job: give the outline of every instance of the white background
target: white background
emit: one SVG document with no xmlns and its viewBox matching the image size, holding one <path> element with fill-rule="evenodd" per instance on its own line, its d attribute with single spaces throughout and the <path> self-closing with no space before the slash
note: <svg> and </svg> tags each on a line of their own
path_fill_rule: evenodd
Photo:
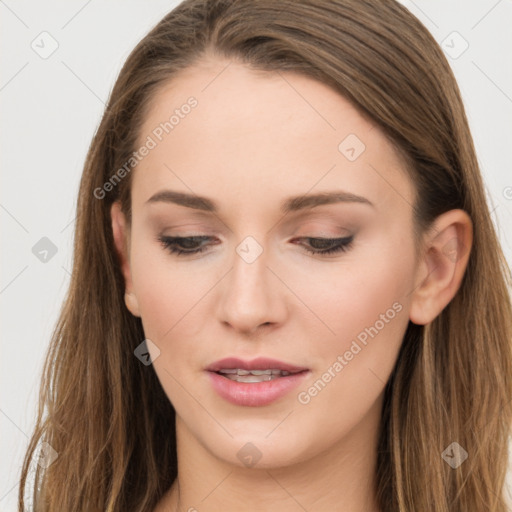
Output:
<svg viewBox="0 0 512 512">
<path fill-rule="evenodd" d="M 24 451 L 33 427 L 40 375 L 45 352 L 68 285 L 72 258 L 73 224 L 78 186 L 87 150 L 118 72 L 129 53 L 146 32 L 179 2 L 175 1 L 94 0 L 48 1 L 0 0 L 1 73 L 0 77 L 2 185 L 0 191 L 0 219 L 2 230 L 0 293 L 2 329 L 0 371 L 0 511 L 15 511 L 20 467 Z M 447 52 L 460 53 L 466 40 L 470 47 L 456 59 L 449 57 L 461 89 L 479 157 L 493 216 L 508 262 L 512 265 L 512 187 L 512 153 L 512 68 L 510 64 L 512 0 L 474 0 L 466 2 L 439 0 L 402 0 L 404 4 L 421 20 Z M 43 237 L 48 237 L 58 249 L 56 255 L 43 264 L 32 252 L 32 247 Z M 30 46 L 38 44 L 50 48 L 51 40 L 39 35 L 46 30 L 58 44 L 57 50 L 45 60 Z"/>
</svg>

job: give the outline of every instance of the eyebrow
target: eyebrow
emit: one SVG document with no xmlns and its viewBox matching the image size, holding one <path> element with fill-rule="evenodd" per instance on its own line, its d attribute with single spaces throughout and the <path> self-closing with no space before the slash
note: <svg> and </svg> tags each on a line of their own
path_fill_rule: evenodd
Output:
<svg viewBox="0 0 512 512">
<path fill-rule="evenodd" d="M 287 198 L 281 205 L 280 211 L 285 214 L 298 211 L 311 209 L 318 206 L 343 202 L 350 203 L 359 203 L 368 205 L 374 207 L 373 203 L 366 198 L 346 191 L 333 191 L 314 194 L 309 194 Z M 214 213 L 218 213 L 219 209 L 217 203 L 213 200 L 208 198 L 182 192 L 167 190 L 163 190 L 156 193 L 147 200 L 145 204 L 152 204 L 160 202 L 176 204 L 182 206 L 190 208 Z"/>
</svg>

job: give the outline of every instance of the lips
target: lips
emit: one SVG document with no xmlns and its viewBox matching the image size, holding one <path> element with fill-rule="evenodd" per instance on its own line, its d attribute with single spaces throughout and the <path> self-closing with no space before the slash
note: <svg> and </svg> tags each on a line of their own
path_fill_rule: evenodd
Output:
<svg viewBox="0 0 512 512">
<path fill-rule="evenodd" d="M 224 377 L 237 382 L 260 382 L 274 380 L 278 378 L 287 376 L 291 374 L 290 372 L 283 370 L 276 369 L 260 370 L 262 369 L 255 370 L 233 369 L 222 369 L 215 373 L 217 373 Z"/>
<path fill-rule="evenodd" d="M 269 358 L 258 358 L 251 361 L 246 361 L 236 358 L 225 358 L 210 365 L 205 369 L 208 373 L 213 389 L 224 399 L 235 405 L 244 406 L 262 406 L 267 405 L 286 395 L 294 388 L 310 373 L 309 369 Z"/>
<path fill-rule="evenodd" d="M 274 359 L 261 357 L 249 361 L 245 361 L 234 357 L 224 358 L 213 363 L 206 368 L 207 371 L 217 372 L 228 369 L 239 369 L 248 371 L 253 370 L 279 370 L 291 373 L 296 373 L 308 370 L 308 368 L 297 366 Z"/>
</svg>

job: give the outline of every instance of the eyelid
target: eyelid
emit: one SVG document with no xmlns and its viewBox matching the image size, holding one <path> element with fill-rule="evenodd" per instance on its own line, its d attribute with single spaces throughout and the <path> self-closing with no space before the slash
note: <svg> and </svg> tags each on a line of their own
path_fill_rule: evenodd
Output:
<svg viewBox="0 0 512 512">
<path fill-rule="evenodd" d="M 300 244 L 304 251 L 312 255 L 327 258 L 339 255 L 352 249 L 354 241 L 355 235 L 348 235 L 350 236 L 332 238 L 328 237 L 297 237 L 291 241 L 295 241 L 305 240 L 310 241 L 306 244 Z M 194 239 L 196 243 L 199 241 L 206 241 L 215 237 L 204 235 L 178 236 L 171 236 L 159 235 L 157 239 L 163 247 L 173 254 L 179 256 L 191 257 L 203 253 L 207 254 L 209 251 L 208 247 L 212 244 L 203 244 L 195 248 L 189 250 L 181 248 L 176 248 L 176 244 L 183 240 L 190 241 Z M 311 244 L 312 241 L 323 243 L 327 243 L 327 247 L 314 248 Z M 218 240 L 212 245 L 218 245 Z M 329 243 L 335 244 L 329 248 Z"/>
</svg>

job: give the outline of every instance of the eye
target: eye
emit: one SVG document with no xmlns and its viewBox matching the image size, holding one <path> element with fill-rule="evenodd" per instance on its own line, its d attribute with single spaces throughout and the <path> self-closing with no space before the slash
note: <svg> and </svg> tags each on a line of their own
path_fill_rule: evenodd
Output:
<svg viewBox="0 0 512 512">
<path fill-rule="evenodd" d="M 322 255 L 348 251 L 352 246 L 354 236 L 347 236 L 349 237 L 335 238 L 321 238 L 303 237 L 302 239 L 309 241 L 309 247 L 304 245 L 304 249 L 309 253 Z"/>
<path fill-rule="evenodd" d="M 183 255 L 196 254 L 205 251 L 205 245 L 197 246 L 197 244 L 208 240 L 213 237 L 205 236 L 175 237 L 168 236 L 159 236 L 158 239 L 164 247 L 170 252 L 177 255 Z"/>
<path fill-rule="evenodd" d="M 166 249 L 173 254 L 180 255 L 189 255 L 196 254 L 206 251 L 207 244 L 201 244 L 201 242 L 205 242 L 213 238 L 208 236 L 175 237 L 169 236 L 159 236 L 158 240 L 162 245 Z M 353 241 L 353 236 L 338 238 L 322 238 L 304 237 L 300 240 L 309 240 L 309 247 L 305 245 L 303 247 L 307 252 L 318 255 L 332 254 L 340 252 L 347 251 L 351 248 Z"/>
</svg>

